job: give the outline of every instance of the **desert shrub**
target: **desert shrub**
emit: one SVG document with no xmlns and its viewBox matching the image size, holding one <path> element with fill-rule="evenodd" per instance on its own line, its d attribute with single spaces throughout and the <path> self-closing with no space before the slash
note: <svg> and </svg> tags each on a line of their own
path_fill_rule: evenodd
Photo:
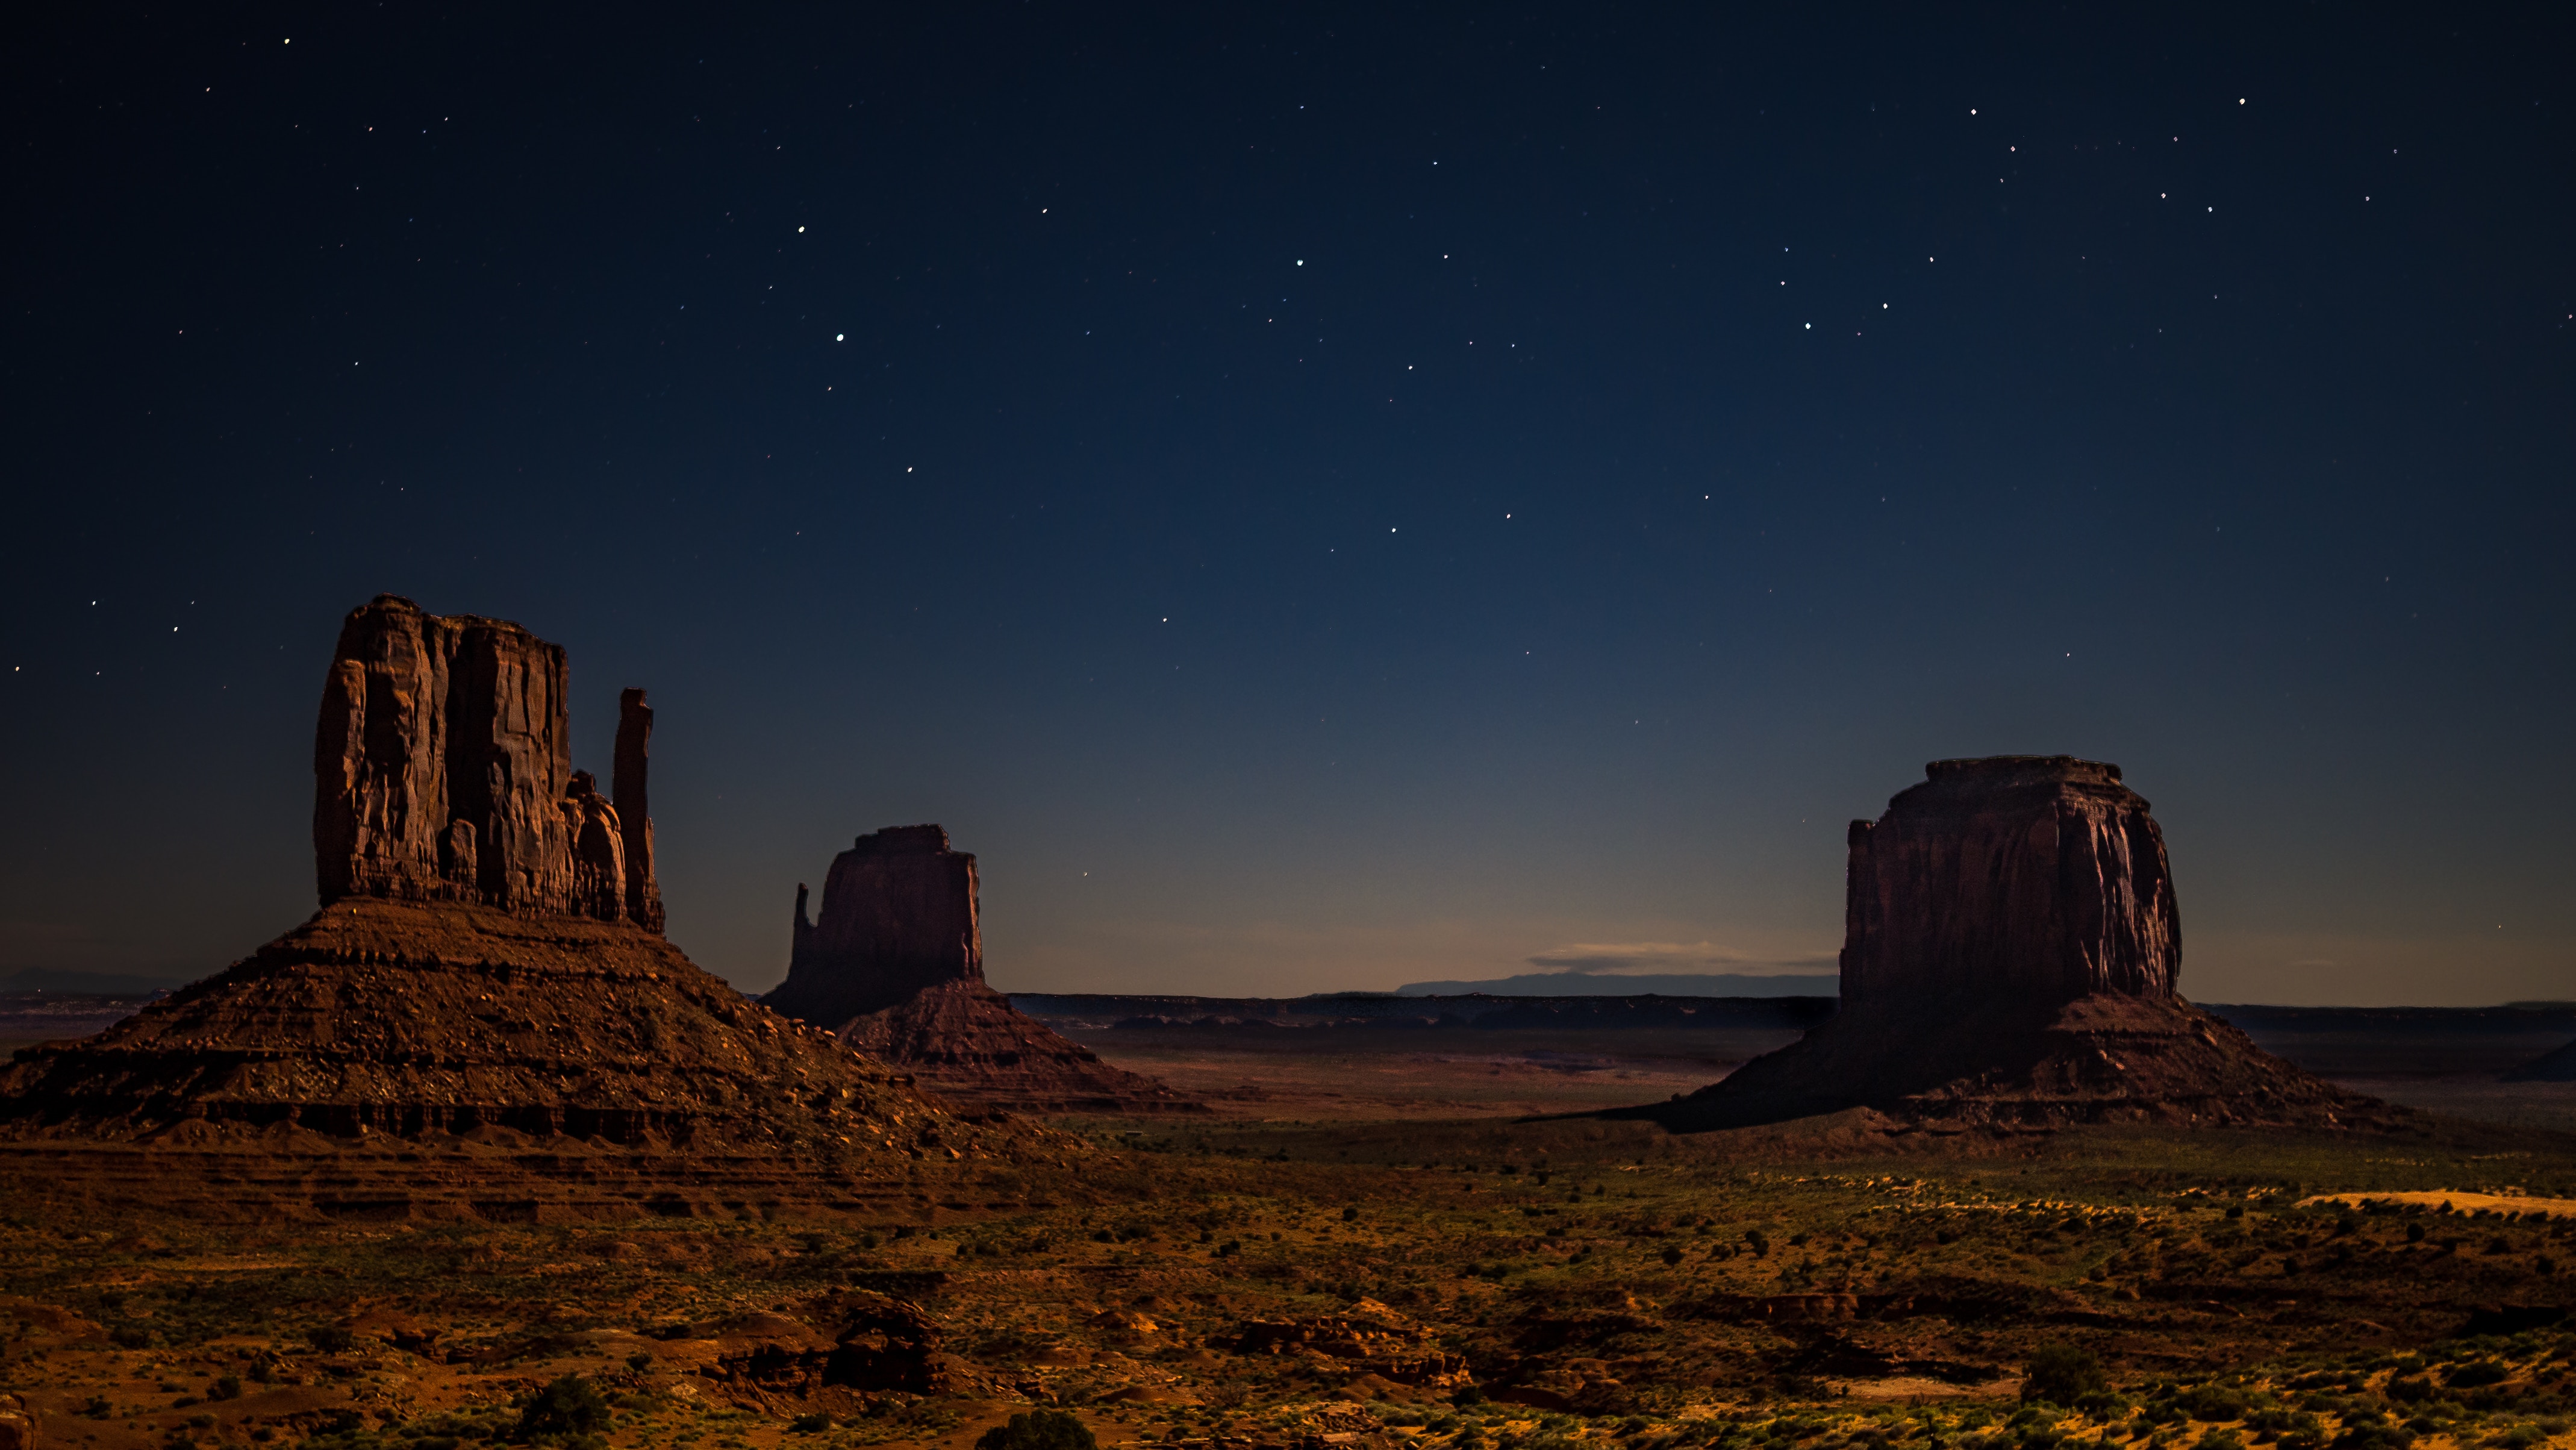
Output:
<svg viewBox="0 0 2576 1450">
<path fill-rule="evenodd" d="M 1096 1450 L 1096 1437 L 1076 1416 L 1062 1411 L 1040 1410 L 1029 1413 L 1014 1414 L 1006 1424 L 987 1430 L 975 1443 L 975 1450 Z"/>
<path fill-rule="evenodd" d="M 242 1382 L 238 1376 L 228 1374 L 214 1380 L 207 1398 L 220 1401 L 240 1398 L 243 1391 Z"/>
<path fill-rule="evenodd" d="M 2220 1423 L 2242 1419 L 2251 1407 L 2250 1398 L 2241 1390 L 2223 1386 L 2199 1386 L 2176 1395 L 2175 1403 L 2191 1420 L 2204 1423 Z"/>
<path fill-rule="evenodd" d="M 2504 1367 L 2491 1361 L 2474 1361 L 2456 1366 L 2445 1377 L 2445 1384 L 2454 1388 L 2475 1388 L 2501 1383 L 2509 1376 Z"/>
<path fill-rule="evenodd" d="M 2072 1345 L 2046 1345 L 2032 1352 L 2021 1394 L 2024 1401 L 2042 1401 L 2071 1407 L 2083 1394 L 2108 1390 L 2108 1379 L 2096 1355 Z"/>
<path fill-rule="evenodd" d="M 2131 1406 L 2127 1399 L 2109 1390 L 2093 1390 L 2080 1393 L 2074 1399 L 2073 1408 L 2098 1421 L 2106 1422 L 2123 1418 L 2129 1414 Z"/>
<path fill-rule="evenodd" d="M 2393 1376 L 2387 1383 L 2384 1392 L 2388 1398 L 2399 1403 L 2412 1404 L 2429 1399 L 2435 1391 L 2428 1376 Z"/>
<path fill-rule="evenodd" d="M 2405 1428 L 2381 1424 L 2350 1425 L 2331 1442 L 2331 1450 L 2410 1450 L 2415 1436 Z"/>
<path fill-rule="evenodd" d="M 524 1406 L 516 1432 L 523 1438 L 590 1436 L 605 1429 L 611 1416 L 610 1406 L 595 1384 L 578 1374 L 561 1376 L 536 1393 Z"/>
<path fill-rule="evenodd" d="M 790 1421 L 788 1428 L 791 1433 L 802 1434 L 812 1434 L 829 1430 L 833 1424 L 829 1413 L 815 1412 L 799 1415 Z"/>
</svg>

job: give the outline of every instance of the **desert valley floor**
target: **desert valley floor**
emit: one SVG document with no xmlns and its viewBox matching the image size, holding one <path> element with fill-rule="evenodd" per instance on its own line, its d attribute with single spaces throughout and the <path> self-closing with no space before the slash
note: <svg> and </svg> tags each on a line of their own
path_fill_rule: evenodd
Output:
<svg viewBox="0 0 2576 1450">
<path fill-rule="evenodd" d="M 2554 1018 L 2416 1032 L 2369 1020 L 2260 1026 L 2259 1040 L 2352 1086 L 2423 1109 L 2396 1128 L 2342 1133 L 2101 1127 L 2032 1131 L 1903 1129 L 1863 1113 L 1696 1135 L 1573 1115 L 1683 1093 L 1786 1036 L 1671 1031 L 1124 1028 L 1072 1012 L 1050 1020 L 1110 1059 L 1210 1099 L 1207 1113 L 1054 1120 L 1044 1161 L 952 1161 L 937 1148 L 818 1184 L 682 1156 L 640 1173 L 631 1154 L 483 1131 L 468 1140 L 350 1145 L 295 1131 L 187 1148 L 9 1147 L 0 1158 L 0 1391 L 21 1399 L 44 1444 L 89 1450 L 311 1444 L 319 1450 L 447 1450 L 485 1440 L 633 1447 L 964 1445 L 1014 1414 L 1061 1408 L 1111 1444 L 1396 1444 L 1508 1450 L 1567 1444 L 1993 1450 L 2084 1441 L 2164 1447 L 2526 1447 L 2569 1441 L 2576 1343 L 2564 1320 L 2576 1233 L 2576 1102 L 2567 1084 L 2500 1084 L 2496 1069 L 2560 1039 Z"/>
</svg>

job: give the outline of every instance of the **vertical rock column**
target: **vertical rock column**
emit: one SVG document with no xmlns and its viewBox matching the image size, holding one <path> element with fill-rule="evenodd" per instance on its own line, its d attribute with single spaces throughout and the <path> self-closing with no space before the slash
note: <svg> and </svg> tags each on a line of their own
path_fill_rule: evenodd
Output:
<svg viewBox="0 0 2576 1450">
<path fill-rule="evenodd" d="M 612 779 L 614 808 L 623 830 L 625 885 L 624 911 L 629 920 L 658 933 L 664 929 L 664 914 L 654 873 L 653 825 L 648 812 L 647 772 L 653 716 L 643 688 L 630 688 L 622 691 Z"/>
</svg>

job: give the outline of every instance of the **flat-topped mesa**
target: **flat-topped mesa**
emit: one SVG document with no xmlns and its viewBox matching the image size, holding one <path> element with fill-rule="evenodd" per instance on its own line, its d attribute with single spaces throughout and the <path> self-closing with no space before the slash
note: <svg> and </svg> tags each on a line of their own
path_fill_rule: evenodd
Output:
<svg viewBox="0 0 2576 1450">
<path fill-rule="evenodd" d="M 1854 822 L 1849 833 L 1847 926 L 1838 1013 L 1801 1038 L 1688 1097 L 1625 1112 L 1684 1130 L 1742 1127 L 1867 1107 L 1901 1125 L 1937 1122 L 2035 1126 L 2122 1121 L 2333 1127 L 2386 1126 L 2404 1115 L 2265 1054 L 2242 1032 L 2179 996 L 2180 923 L 2163 840 L 2146 802 L 2122 784 L 2118 767 L 2060 756 L 1933 761 L 1924 782 L 1897 794 L 1880 820 Z"/>
<path fill-rule="evenodd" d="M 853 848 L 837 855 L 826 878 L 819 922 L 807 919 L 807 888 L 799 884 L 788 976 L 763 1000 L 775 1009 L 830 1027 L 910 1000 L 921 991 L 949 981 L 984 982 L 975 856 L 951 850 L 946 832 L 936 824 L 885 828 L 856 838 Z"/>
<path fill-rule="evenodd" d="M 1931 762 L 1926 781 L 1896 795 L 1879 821 L 1854 821 L 1849 833 L 1846 942 L 1841 955 L 1841 997 L 1846 1010 L 1868 1013 L 2008 1000 L 2042 1009 L 2100 992 L 2162 999 L 2174 996 L 2180 957 L 2179 919 L 2163 839 L 2146 801 L 2121 783 L 2118 766 L 2060 756 L 2004 756 Z"/>
<path fill-rule="evenodd" d="M 627 690 L 621 704 L 612 800 L 570 762 L 567 664 L 563 650 L 513 623 L 471 616 L 433 616 L 399 596 L 381 595 L 347 616 L 326 682 L 317 730 L 314 832 L 318 892 L 323 905 L 348 897 L 480 904 L 522 914 L 569 914 L 663 928 L 644 793 L 651 715 L 641 690 Z"/>
</svg>

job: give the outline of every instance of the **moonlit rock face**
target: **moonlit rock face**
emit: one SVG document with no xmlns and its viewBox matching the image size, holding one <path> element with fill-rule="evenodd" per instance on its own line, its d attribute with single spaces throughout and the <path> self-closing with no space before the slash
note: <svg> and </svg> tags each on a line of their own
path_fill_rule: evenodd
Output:
<svg viewBox="0 0 2576 1450">
<path fill-rule="evenodd" d="M 2145 800 L 2121 784 L 2119 767 L 2067 757 L 2007 757 L 1932 762 L 1925 781 L 1895 796 L 1878 822 L 1854 821 L 1849 834 L 1846 941 L 1841 958 L 1842 1002 L 1854 1010 L 1946 1005 L 2001 998 L 2028 1003 L 2066 1002 L 2095 993 L 2161 998 L 2174 996 L 2180 959 L 2179 918 L 2162 837 Z"/>
<path fill-rule="evenodd" d="M 662 909 L 652 877 L 651 827 L 645 813 L 645 770 L 652 716 L 641 689 L 625 692 L 611 801 L 588 774 L 571 769 L 565 653 L 515 623 L 471 616 L 435 617 L 399 596 L 381 595 L 348 615 L 326 680 L 317 728 L 314 834 L 318 894 L 324 904 L 350 897 L 485 905 L 517 913 L 577 915 L 662 929 Z"/>
</svg>

